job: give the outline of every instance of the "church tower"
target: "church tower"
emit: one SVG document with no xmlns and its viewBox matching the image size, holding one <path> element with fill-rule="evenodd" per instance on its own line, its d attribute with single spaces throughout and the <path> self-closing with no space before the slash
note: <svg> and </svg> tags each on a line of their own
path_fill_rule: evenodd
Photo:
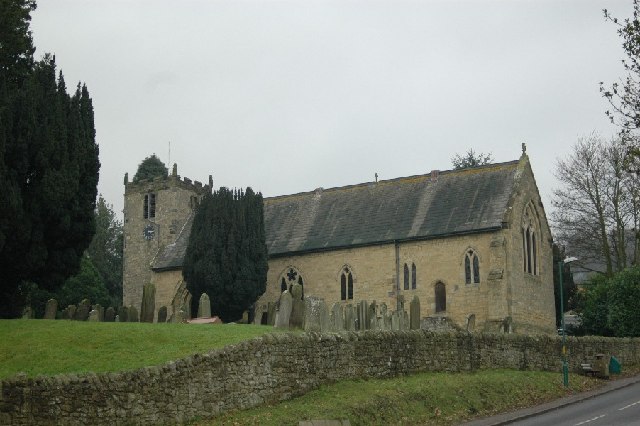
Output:
<svg viewBox="0 0 640 426">
<path fill-rule="evenodd" d="M 155 258 L 166 246 L 175 242 L 185 224 L 203 196 L 211 191 L 213 177 L 209 176 L 209 185 L 185 178 L 181 179 L 177 172 L 177 165 L 174 164 L 171 174 L 165 178 L 159 177 L 134 183 L 128 181 L 128 174 L 125 174 L 124 217 L 123 280 L 123 306 L 134 306 L 139 310 L 141 306 L 143 286 L 152 281 L 152 265 Z"/>
</svg>

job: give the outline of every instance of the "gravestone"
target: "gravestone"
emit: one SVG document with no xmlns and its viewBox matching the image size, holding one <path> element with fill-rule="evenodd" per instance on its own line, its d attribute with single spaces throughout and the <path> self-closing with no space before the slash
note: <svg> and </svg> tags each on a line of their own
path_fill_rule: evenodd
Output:
<svg viewBox="0 0 640 426">
<path fill-rule="evenodd" d="M 99 304 L 95 304 L 97 305 L 93 305 L 92 309 L 98 311 L 98 321 L 100 322 L 104 322 L 104 308 Z"/>
<path fill-rule="evenodd" d="M 130 306 L 128 309 L 128 322 L 139 322 L 138 312 L 136 308 L 134 306 Z"/>
<path fill-rule="evenodd" d="M 118 322 L 118 323 L 122 321 L 120 321 L 120 317 L 119 315 L 115 315 L 114 322 Z"/>
<path fill-rule="evenodd" d="M 91 305 L 89 300 L 87 299 L 83 299 L 78 306 L 75 313 L 74 318 L 75 320 L 80 321 L 85 321 L 88 319 L 89 313 L 91 310 Z"/>
<path fill-rule="evenodd" d="M 350 331 L 355 331 L 356 315 L 355 310 L 353 305 L 349 304 L 345 307 L 344 316 L 345 324 L 344 326 L 345 330 Z"/>
<path fill-rule="evenodd" d="M 70 305 L 66 308 L 68 320 L 74 320 L 77 307 L 74 305 Z"/>
<path fill-rule="evenodd" d="M 279 301 L 279 307 L 276 313 L 275 324 L 273 325 L 277 328 L 289 328 L 289 324 L 292 308 L 292 297 L 291 293 L 287 289 L 281 293 Z"/>
<path fill-rule="evenodd" d="M 388 312 L 387 306 L 385 302 L 380 305 L 380 309 L 379 328 L 381 330 L 391 330 L 391 318 Z"/>
<path fill-rule="evenodd" d="M 368 321 L 368 329 L 377 329 L 377 305 L 375 299 L 368 307 L 368 311 L 367 315 Z"/>
<path fill-rule="evenodd" d="M 128 322 L 128 308 L 125 306 L 120 306 L 117 311 L 117 315 L 119 316 L 120 322 Z"/>
<path fill-rule="evenodd" d="M 167 307 L 165 306 L 163 306 L 159 309 L 158 314 L 158 323 L 166 323 L 167 319 Z"/>
<path fill-rule="evenodd" d="M 92 310 L 91 310 L 88 317 L 88 321 L 91 322 L 100 322 L 99 313 L 99 311 L 95 309 L 94 309 Z"/>
<path fill-rule="evenodd" d="M 475 329 L 475 314 L 471 314 L 467 317 L 466 322 L 466 331 L 469 332 L 473 332 Z"/>
<path fill-rule="evenodd" d="M 57 311 L 58 303 L 56 299 L 49 299 L 46 304 L 45 310 L 44 319 L 55 320 Z"/>
<path fill-rule="evenodd" d="M 358 303 L 357 308 L 358 327 L 357 330 L 366 330 L 369 324 L 368 317 L 368 306 L 367 301 L 363 300 Z"/>
<path fill-rule="evenodd" d="M 211 304 L 209 296 L 205 293 L 202 293 L 199 300 L 198 313 L 198 317 L 201 318 L 210 318 L 211 316 Z"/>
<path fill-rule="evenodd" d="M 305 297 L 305 310 L 303 327 L 306 332 L 313 331 L 318 332 L 322 331 L 322 327 L 328 322 L 328 311 L 324 302 L 324 300 L 313 296 Z M 326 316 L 326 319 L 323 317 Z"/>
<path fill-rule="evenodd" d="M 330 325 L 331 331 L 339 332 L 344 330 L 344 323 L 343 308 L 341 302 L 335 302 L 332 306 L 330 316 Z"/>
<path fill-rule="evenodd" d="M 275 311 L 276 307 L 274 302 L 268 302 L 267 311 L 267 325 L 272 326 L 276 325 L 275 324 Z"/>
<path fill-rule="evenodd" d="M 396 331 L 401 330 L 400 325 L 400 315 L 398 311 L 394 311 L 391 316 L 391 330 Z"/>
<path fill-rule="evenodd" d="M 110 307 L 106 309 L 104 318 L 105 322 L 114 322 L 116 314 L 114 308 L 112 307 Z"/>
<path fill-rule="evenodd" d="M 144 285 L 143 289 L 142 304 L 141 303 L 140 321 L 143 322 L 152 323 L 154 318 L 155 310 L 155 292 L 156 294 L 155 284 L 149 283 Z"/>
<path fill-rule="evenodd" d="M 302 287 L 299 283 L 292 284 L 291 296 L 292 294 L 292 306 L 290 319 L 289 323 L 291 328 L 302 328 L 304 316 L 304 309 L 305 307 L 304 300 L 302 300 Z"/>
<path fill-rule="evenodd" d="M 22 318 L 23 319 L 30 319 L 34 318 L 34 312 L 30 306 L 28 306 L 23 309 Z"/>
<path fill-rule="evenodd" d="M 420 302 L 418 296 L 414 296 L 410 303 L 410 329 L 415 330 L 420 329 Z"/>
</svg>

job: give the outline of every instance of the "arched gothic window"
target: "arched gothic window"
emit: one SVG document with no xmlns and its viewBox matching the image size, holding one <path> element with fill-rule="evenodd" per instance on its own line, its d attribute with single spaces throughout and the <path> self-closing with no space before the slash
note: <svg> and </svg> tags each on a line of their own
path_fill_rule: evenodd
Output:
<svg viewBox="0 0 640 426">
<path fill-rule="evenodd" d="M 410 283 L 409 270 L 408 266 L 405 262 L 404 267 L 404 290 L 409 290 L 409 281 Z"/>
<path fill-rule="evenodd" d="M 446 312 L 446 289 L 445 284 L 441 282 L 437 282 L 434 287 L 435 293 L 435 312 L 438 313 L 442 312 Z"/>
<path fill-rule="evenodd" d="M 416 273 L 416 268 L 415 263 L 412 263 L 411 280 L 411 285 L 412 289 L 416 289 L 417 282 Z"/>
<path fill-rule="evenodd" d="M 531 202 L 526 206 L 523 218 L 522 234 L 523 248 L 523 271 L 528 274 L 537 275 L 539 274 L 537 258 L 538 258 L 537 248 L 538 220 L 537 214 L 532 202 Z"/>
<path fill-rule="evenodd" d="M 465 255 L 465 280 L 466 284 L 476 283 L 480 283 L 479 264 L 479 260 L 477 255 L 474 251 L 470 249 Z"/>
<path fill-rule="evenodd" d="M 295 266 L 290 266 L 281 274 L 280 288 L 281 292 L 288 290 L 291 292 L 293 284 L 298 284 L 304 286 L 304 281 L 302 276 Z M 304 287 L 302 288 L 302 294 L 304 294 Z"/>
<path fill-rule="evenodd" d="M 342 271 L 340 276 L 341 286 L 341 300 L 353 300 L 353 276 L 352 272 L 348 266 L 345 266 Z"/>
</svg>

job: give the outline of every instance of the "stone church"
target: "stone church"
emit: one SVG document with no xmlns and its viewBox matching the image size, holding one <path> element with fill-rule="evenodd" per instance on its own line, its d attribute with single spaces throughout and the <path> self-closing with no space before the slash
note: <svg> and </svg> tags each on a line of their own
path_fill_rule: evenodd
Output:
<svg viewBox="0 0 640 426">
<path fill-rule="evenodd" d="M 256 322 L 260 323 L 269 302 L 277 301 L 280 294 L 294 283 L 302 284 L 304 295 L 322 297 L 329 306 L 335 302 L 354 304 L 362 300 L 384 302 L 391 310 L 402 309 L 416 294 L 422 303 L 421 317 L 446 318 L 461 327 L 478 331 L 530 333 L 554 333 L 555 327 L 552 253 L 552 237 L 524 144 L 520 160 L 459 170 L 435 171 L 425 174 L 268 198 L 264 200 L 266 239 L 269 256 L 267 290 L 256 304 Z M 124 306 L 141 306 L 143 284 L 151 282 L 156 286 L 156 308 L 166 306 L 171 317 L 179 309 L 188 309 L 190 296 L 183 281 L 181 270 L 195 209 L 200 198 L 212 189 L 212 178 L 206 185 L 179 177 L 175 165 L 169 177 L 135 183 L 125 182 Z"/>
</svg>

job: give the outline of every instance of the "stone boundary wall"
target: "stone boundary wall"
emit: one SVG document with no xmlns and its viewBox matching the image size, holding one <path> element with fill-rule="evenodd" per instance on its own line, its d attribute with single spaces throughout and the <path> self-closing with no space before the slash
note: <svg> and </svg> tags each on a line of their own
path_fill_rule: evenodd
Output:
<svg viewBox="0 0 640 426">
<path fill-rule="evenodd" d="M 464 371 L 495 368 L 560 371 L 561 338 L 554 336 L 536 336 L 453 333 L 435 333 L 422 330 L 409 331 L 374 331 L 333 334 L 270 334 L 201 355 L 195 355 L 160 366 L 144 368 L 128 372 L 56 376 L 31 379 L 18 375 L 0 382 L 0 424 L 25 425 L 74 424 L 180 424 L 196 417 L 207 418 L 234 409 L 241 409 L 284 400 L 303 394 L 323 384 L 345 379 L 376 377 L 381 378 L 426 371 Z M 624 364 L 640 364 L 640 339 L 622 339 L 585 337 L 566 339 L 572 370 L 598 352 L 614 355 Z"/>
</svg>

